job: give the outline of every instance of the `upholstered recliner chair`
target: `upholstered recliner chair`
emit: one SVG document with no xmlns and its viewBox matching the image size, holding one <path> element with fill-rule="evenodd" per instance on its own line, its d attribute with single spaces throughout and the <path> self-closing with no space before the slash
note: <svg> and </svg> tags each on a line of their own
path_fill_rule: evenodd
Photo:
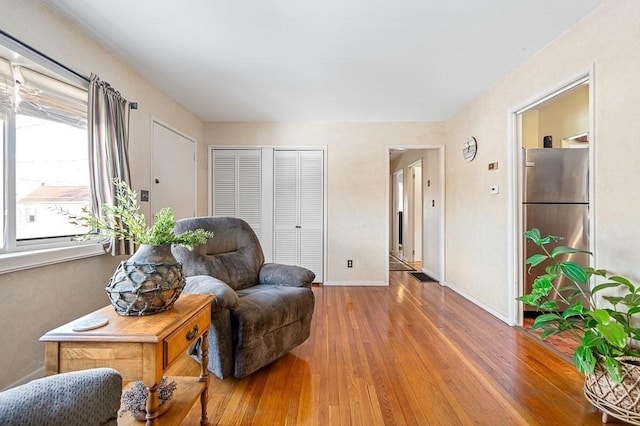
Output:
<svg viewBox="0 0 640 426">
<path fill-rule="evenodd" d="M 310 327 L 315 301 L 311 286 L 315 276 L 313 272 L 297 266 L 264 263 L 264 255 L 257 236 L 246 222 L 240 219 L 227 217 L 202 217 L 178 220 L 174 231 L 179 232 L 201 228 L 214 233 L 214 237 L 191 251 L 174 245 L 173 252 L 178 261 L 182 262 L 187 283 L 182 293 L 202 293 L 215 295 L 212 312 L 212 323 L 209 335 L 209 370 L 219 378 L 224 378 L 233 374 L 236 378 L 241 378 L 274 361 L 305 341 L 310 336 Z"/>
<path fill-rule="evenodd" d="M 52 375 L 0 392 L 0 425 L 7 426 L 41 425 L 60 426 L 116 425 L 122 390 L 122 377 L 116 370 L 108 368 L 91 369 Z"/>
</svg>

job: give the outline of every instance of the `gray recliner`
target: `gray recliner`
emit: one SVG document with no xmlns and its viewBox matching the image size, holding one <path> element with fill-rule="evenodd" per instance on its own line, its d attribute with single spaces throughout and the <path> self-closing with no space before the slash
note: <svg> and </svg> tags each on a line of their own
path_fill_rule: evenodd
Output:
<svg viewBox="0 0 640 426">
<path fill-rule="evenodd" d="M 177 233 L 200 228 L 214 232 L 214 237 L 191 251 L 175 245 L 172 250 L 175 256 L 183 265 L 187 283 L 182 293 L 195 293 L 214 294 L 216 298 L 213 303 L 211 328 L 209 332 L 209 370 L 221 379 L 232 375 L 241 378 L 274 361 L 305 341 L 310 336 L 310 327 L 315 301 L 311 287 L 315 274 L 307 269 L 295 266 L 269 263 L 264 264 L 264 255 L 258 239 L 249 225 L 241 219 L 226 217 L 200 217 L 178 220 L 175 229 Z"/>
<path fill-rule="evenodd" d="M 0 392 L 0 425 L 7 426 L 81 426 L 116 425 L 122 390 L 122 377 L 116 370 L 109 368 L 96 368 L 87 370 L 52 375 Z"/>
</svg>

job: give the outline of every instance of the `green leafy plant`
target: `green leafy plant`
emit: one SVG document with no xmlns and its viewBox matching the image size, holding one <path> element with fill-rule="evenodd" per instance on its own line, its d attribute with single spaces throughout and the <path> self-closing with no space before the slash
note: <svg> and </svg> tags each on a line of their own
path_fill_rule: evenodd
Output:
<svg viewBox="0 0 640 426">
<path fill-rule="evenodd" d="M 603 361 L 608 373 L 612 380 L 619 383 L 622 379 L 622 369 L 618 358 L 622 356 L 640 357 L 640 351 L 633 346 L 632 341 L 640 339 L 640 328 L 636 327 L 636 317 L 640 310 L 640 288 L 633 284 L 625 277 L 609 274 L 604 270 L 583 266 L 566 259 L 567 255 L 578 253 L 592 253 L 570 247 L 559 245 L 551 249 L 546 246 L 560 242 L 563 238 L 556 236 L 541 236 L 540 231 L 534 228 L 524 233 L 526 238 L 541 248 L 542 252 L 529 257 L 526 262 L 530 269 L 539 265 L 546 266 L 545 273 L 535 278 L 531 292 L 517 299 L 543 313 L 535 318 L 532 329 L 543 330 L 541 336 L 542 340 L 560 333 L 567 333 L 573 336 L 579 344 L 574 353 L 573 360 L 578 372 L 592 374 L 599 359 Z M 591 287 L 591 279 L 595 275 L 603 282 Z M 560 279 L 564 275 L 570 284 L 560 287 Z M 562 303 L 563 307 L 553 298 L 549 297 L 553 292 L 557 292 L 558 298 Z M 600 293 L 605 289 L 616 294 L 608 294 Z M 599 303 L 598 297 L 609 303 L 610 307 L 605 303 Z M 585 307 L 584 300 L 588 301 Z"/>
<path fill-rule="evenodd" d="M 125 182 L 115 180 L 117 205 L 103 204 L 98 215 L 87 207 L 83 207 L 80 214 L 76 215 L 66 211 L 60 211 L 67 216 L 70 223 L 92 230 L 83 238 L 94 237 L 96 232 L 105 237 L 112 237 L 122 240 L 130 240 L 137 244 L 158 245 L 177 244 L 191 250 L 198 244 L 204 244 L 208 238 L 213 238 L 213 233 L 202 229 L 191 230 L 178 234 L 174 234 L 175 218 L 171 209 L 167 207 L 161 209 L 154 217 L 154 223 L 151 227 L 147 226 L 145 216 L 139 211 L 140 207 L 137 201 L 137 193 L 130 188 Z"/>
</svg>

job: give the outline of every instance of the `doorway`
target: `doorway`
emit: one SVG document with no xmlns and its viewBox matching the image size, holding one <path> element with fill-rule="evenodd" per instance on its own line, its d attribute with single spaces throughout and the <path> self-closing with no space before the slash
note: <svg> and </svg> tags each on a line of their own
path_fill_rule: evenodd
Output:
<svg viewBox="0 0 640 426">
<path fill-rule="evenodd" d="M 444 253 L 445 249 L 444 235 L 445 219 L 444 189 L 445 185 L 444 160 L 445 147 L 441 146 L 430 146 L 418 147 L 412 146 L 411 148 L 393 147 L 389 148 L 389 188 L 388 192 L 389 236 L 389 253 L 405 261 L 416 263 L 420 270 L 442 284 L 445 283 Z"/>
<path fill-rule="evenodd" d="M 591 74 L 587 74 L 513 113 L 514 145 L 514 183 L 515 203 L 514 210 L 516 219 L 514 230 L 515 255 L 513 259 L 514 285 L 513 301 L 518 296 L 529 292 L 533 278 L 543 272 L 536 270 L 529 273 L 524 263 L 527 257 L 537 252 L 536 247 L 523 239 L 523 231 L 536 227 L 545 235 L 557 235 L 579 248 L 593 252 L 594 222 L 593 187 L 593 87 Z M 511 319 L 515 325 L 529 325 L 536 313 L 519 302 L 514 302 Z M 559 185 L 567 176 L 571 176 L 569 183 Z M 544 191 L 551 182 L 555 182 L 550 191 Z M 562 193 L 556 190 L 562 186 Z"/>
</svg>

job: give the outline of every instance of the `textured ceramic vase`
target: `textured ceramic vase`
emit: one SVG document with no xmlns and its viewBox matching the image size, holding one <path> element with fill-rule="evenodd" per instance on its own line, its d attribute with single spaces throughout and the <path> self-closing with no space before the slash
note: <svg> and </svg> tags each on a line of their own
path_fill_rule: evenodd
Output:
<svg viewBox="0 0 640 426">
<path fill-rule="evenodd" d="M 171 251 L 171 245 L 141 245 L 136 252 L 128 259 L 120 263 L 105 289 L 116 312 L 121 315 L 128 316 L 138 316 L 155 314 L 170 309 L 181 293 L 186 283 L 181 263 L 176 260 Z"/>
</svg>

